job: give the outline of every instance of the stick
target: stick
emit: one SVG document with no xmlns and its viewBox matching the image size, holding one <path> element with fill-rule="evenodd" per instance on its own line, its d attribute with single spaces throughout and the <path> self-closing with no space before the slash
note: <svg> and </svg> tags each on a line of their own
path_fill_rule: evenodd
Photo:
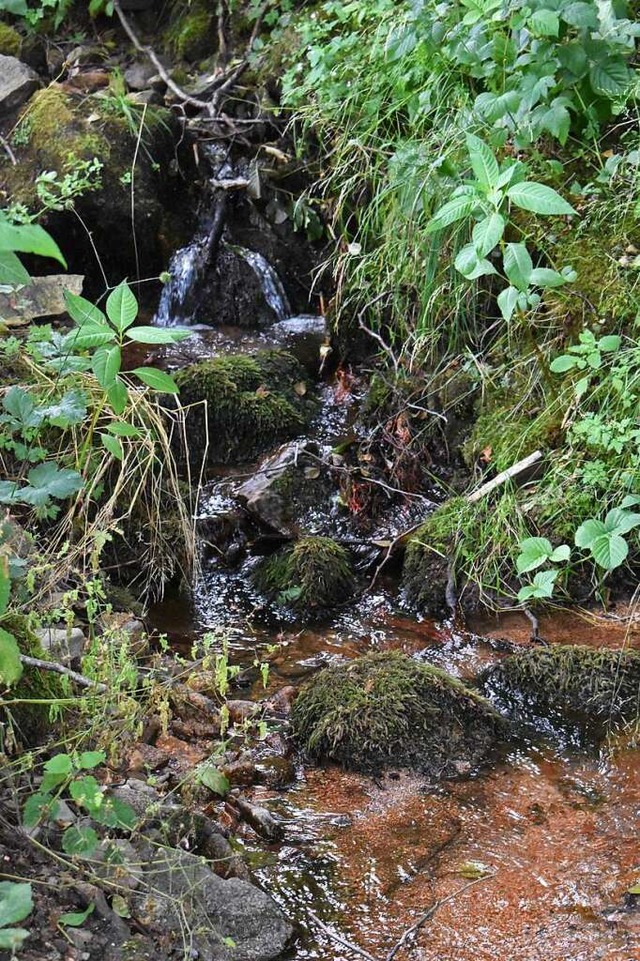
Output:
<svg viewBox="0 0 640 961">
<path fill-rule="evenodd" d="M 538 450 L 499 474 L 494 478 L 483 485 L 466 498 L 469 503 L 476 503 L 492 491 L 503 484 L 507 481 L 515 478 L 526 471 L 530 467 L 539 462 L 542 458 L 542 452 Z"/>
<path fill-rule="evenodd" d="M 74 671 L 59 663 L 47 661 L 25 655 L 20 655 L 21 662 L 28 666 L 55 673 L 68 677 L 81 687 L 90 688 L 94 688 L 98 693 L 103 693 L 108 690 L 107 685 L 95 681 L 85 676 Z"/>
<path fill-rule="evenodd" d="M 312 911 L 307 910 L 307 914 L 314 922 L 329 938 L 342 946 L 364 958 L 368 961 L 377 961 L 374 957 L 365 950 L 350 942 L 325 925 Z"/>
</svg>

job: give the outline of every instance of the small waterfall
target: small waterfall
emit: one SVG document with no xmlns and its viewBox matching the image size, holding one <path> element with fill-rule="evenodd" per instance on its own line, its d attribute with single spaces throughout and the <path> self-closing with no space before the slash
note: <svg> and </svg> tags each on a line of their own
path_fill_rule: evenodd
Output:
<svg viewBox="0 0 640 961">
<path fill-rule="evenodd" d="M 250 265 L 259 279 L 264 296 L 267 303 L 275 313 L 277 321 L 283 321 L 291 316 L 291 309 L 282 283 L 275 270 L 261 253 L 240 247 L 232 248 Z"/>
<path fill-rule="evenodd" d="M 208 266 L 209 256 L 207 238 L 200 236 L 174 254 L 169 266 L 170 280 L 164 285 L 154 322 L 158 326 L 164 327 L 193 322 L 197 300 L 194 293 Z"/>
</svg>

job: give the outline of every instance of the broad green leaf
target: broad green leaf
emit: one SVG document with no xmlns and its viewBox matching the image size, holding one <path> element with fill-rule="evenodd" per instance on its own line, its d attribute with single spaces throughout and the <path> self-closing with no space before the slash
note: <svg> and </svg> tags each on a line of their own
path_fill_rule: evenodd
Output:
<svg viewBox="0 0 640 961">
<path fill-rule="evenodd" d="M 489 189 L 495 187 L 500 173 L 498 162 L 489 146 L 476 136 L 468 133 L 466 137 L 466 142 L 472 168 L 477 181 L 485 188 Z"/>
<path fill-rule="evenodd" d="M 571 551 L 569 545 L 563 544 L 554 549 L 549 558 L 550 561 L 557 563 L 567 561 L 570 559 Z"/>
<path fill-rule="evenodd" d="M 573 207 L 568 203 L 552 188 L 535 182 L 524 181 L 508 188 L 506 193 L 510 200 L 522 209 L 535 213 L 545 215 L 565 215 L 577 213 Z"/>
<path fill-rule="evenodd" d="M 199 781 L 215 793 L 225 797 L 230 789 L 230 783 L 227 777 L 217 768 L 211 765 L 205 765 L 199 770 L 198 775 Z"/>
<path fill-rule="evenodd" d="M 106 430 L 115 435 L 121 437 L 140 437 L 141 433 L 140 429 L 129 423 L 116 421 L 107 425 Z"/>
<path fill-rule="evenodd" d="M 114 413 L 119 416 L 123 413 L 127 405 L 128 399 L 128 392 L 125 382 L 118 376 L 113 385 L 107 389 L 107 397 Z"/>
<path fill-rule="evenodd" d="M 24 920 L 33 910 L 31 883 L 0 881 L 0 928 Z"/>
<path fill-rule="evenodd" d="M 179 389 L 172 377 L 166 373 L 155 368 L 147 367 L 139 367 L 130 372 L 135 375 L 145 384 L 155 390 L 165 393 L 178 393 Z"/>
<path fill-rule="evenodd" d="M 426 226 L 426 233 L 431 233 L 442 230 L 453 223 L 469 217 L 478 206 L 478 200 L 477 196 L 462 195 L 454 198 L 443 205 L 433 216 Z"/>
<path fill-rule="evenodd" d="M 26 0 L 0 0 L 0 10 L 16 16 L 24 17 L 28 14 L 29 10 Z"/>
<path fill-rule="evenodd" d="M 80 423 L 85 419 L 87 412 L 87 398 L 83 391 L 75 389 L 65 392 L 57 402 L 41 409 L 42 417 L 47 419 L 51 425 L 64 429 Z"/>
<path fill-rule="evenodd" d="M 73 762 L 71 756 L 65 753 L 61 753 L 55 755 L 45 763 L 44 770 L 49 773 L 66 776 L 72 773 L 73 769 Z"/>
<path fill-rule="evenodd" d="M 609 534 L 603 522 L 597 519 L 588 519 L 580 525 L 575 534 L 574 540 L 577 547 L 590 548 L 591 546 L 598 537 Z"/>
<path fill-rule="evenodd" d="M 639 505 L 640 503 L 640 495 L 629 494 L 625 496 L 620 506 L 623 509 Z"/>
<path fill-rule="evenodd" d="M 30 224 L 14 226 L 0 219 L 0 251 L 30 253 L 57 260 L 66 268 L 67 264 L 58 246 L 51 236 L 39 225 Z"/>
<path fill-rule="evenodd" d="M 624 59 L 619 56 L 609 56 L 591 66 L 589 70 L 589 80 L 594 92 L 610 98 L 615 98 L 621 96 L 629 89 L 633 76 Z"/>
<path fill-rule="evenodd" d="M 100 385 L 106 390 L 113 386 L 120 371 L 122 359 L 120 347 L 116 345 L 100 347 L 94 354 L 92 362 L 92 369 Z"/>
<path fill-rule="evenodd" d="M 528 21 L 528 25 L 532 33 L 538 36 L 558 37 L 560 24 L 558 15 L 555 11 L 548 9 L 540 9 L 532 13 Z"/>
<path fill-rule="evenodd" d="M 636 527 L 640 525 L 640 514 L 631 512 L 620 508 L 614 508 L 607 513 L 604 522 L 605 527 L 608 532 L 620 535 L 627 533 Z"/>
<path fill-rule="evenodd" d="M 615 352 L 621 347 L 621 337 L 616 335 L 607 335 L 600 338 L 598 342 L 598 347 L 601 352 Z"/>
<path fill-rule="evenodd" d="M 578 359 L 574 356 L 566 354 L 558 357 L 553 360 L 550 365 L 550 370 L 555 373 L 564 373 L 574 368 L 578 364 Z"/>
<path fill-rule="evenodd" d="M 571 125 L 571 116 L 566 106 L 559 104 L 553 104 L 542 114 L 539 125 L 541 130 L 547 130 L 563 145 L 566 143 L 569 133 Z"/>
<path fill-rule="evenodd" d="M 598 24 L 596 8 L 594 4 L 583 0 L 577 0 L 577 2 L 561 5 L 559 13 L 562 20 L 571 25 L 580 28 L 587 28 L 596 29 Z"/>
<path fill-rule="evenodd" d="M 87 858 L 91 857 L 95 852 L 98 846 L 99 840 L 98 836 L 94 829 L 87 827 L 80 827 L 71 826 L 65 832 L 62 837 L 62 847 L 64 852 L 72 856 L 77 856 Z"/>
<path fill-rule="evenodd" d="M 192 336 L 192 331 L 185 328 L 161 328 L 149 326 L 139 326 L 129 330 L 127 336 L 133 341 L 148 344 L 168 344 L 178 342 Z"/>
<path fill-rule="evenodd" d="M 26 270 L 17 256 L 12 251 L 0 251 L 0 284 L 14 286 L 28 285 L 31 279 L 29 274 Z"/>
<path fill-rule="evenodd" d="M 58 919 L 58 924 L 67 927 L 80 927 L 93 912 L 95 908 L 95 904 L 91 902 L 85 911 L 79 912 L 70 912 L 62 914 Z"/>
<path fill-rule="evenodd" d="M 474 228 L 472 234 L 472 239 L 473 245 L 479 257 L 483 258 L 495 248 L 502 238 L 506 224 L 504 218 L 498 213 L 494 213 L 481 220 Z"/>
<path fill-rule="evenodd" d="M 24 827 L 28 828 L 32 828 L 42 822 L 46 823 L 54 819 L 57 815 L 59 804 L 50 794 L 44 793 L 37 793 L 30 796 L 24 804 L 22 819 Z"/>
<path fill-rule="evenodd" d="M 557 271 L 546 268 L 534 268 L 531 273 L 530 279 L 530 283 L 543 288 L 552 288 L 562 286 L 567 282 L 565 277 Z"/>
<path fill-rule="evenodd" d="M 516 568 L 519 574 L 528 572 L 537 568 L 547 561 L 553 550 L 552 544 L 547 538 L 539 537 L 532 537 L 524 540 L 519 544 L 521 552 L 516 560 Z"/>
<path fill-rule="evenodd" d="M 37 506 L 41 506 L 47 502 L 49 498 L 64 499 L 76 493 L 84 487 L 84 479 L 77 471 L 69 469 L 58 469 L 54 463 L 48 462 L 37 466 L 30 470 L 28 474 L 29 487 L 23 488 L 21 492 L 21 498 L 24 502 Z"/>
<path fill-rule="evenodd" d="M 114 333 L 106 324 L 99 326 L 88 322 L 76 330 L 71 331 L 68 337 L 69 346 L 71 350 L 79 350 L 90 349 L 114 343 Z"/>
<path fill-rule="evenodd" d="M 105 328 L 109 330 L 105 316 L 101 310 L 84 297 L 75 294 L 67 290 L 64 293 L 64 300 L 69 314 L 79 327 L 88 323 L 97 328 Z"/>
<path fill-rule="evenodd" d="M 106 754 L 102 751 L 86 751 L 77 756 L 76 765 L 79 769 L 93 769 L 106 762 Z"/>
<path fill-rule="evenodd" d="M 69 787 L 69 791 L 74 801 L 79 805 L 87 808 L 87 810 L 93 814 L 102 806 L 104 794 L 100 785 L 93 775 L 85 775 L 72 781 Z"/>
<path fill-rule="evenodd" d="M 503 264 L 505 273 L 510 283 L 520 291 L 526 290 L 529 285 L 533 267 L 532 261 L 528 251 L 525 245 L 521 243 L 511 243 L 506 246 L 503 258 Z"/>
<path fill-rule="evenodd" d="M 30 932 L 25 929 L 15 928 L 7 928 L 0 931 L 0 950 L 12 951 L 12 957 L 15 952 L 20 949 L 25 940 L 30 936 Z"/>
<path fill-rule="evenodd" d="M 497 299 L 498 306 L 504 319 L 508 322 L 511 318 L 516 308 L 519 294 L 518 288 L 510 286 L 501 291 Z"/>
<path fill-rule="evenodd" d="M 607 570 L 612 570 L 620 566 L 624 561 L 628 554 L 628 546 L 624 538 L 617 534 L 608 533 L 596 538 L 590 546 L 591 552 L 596 563 L 601 567 Z"/>
<path fill-rule="evenodd" d="M 20 657 L 20 652 L 16 638 L 11 634 L 2 628 L 0 628 L 0 683 L 4 687 L 10 687 L 18 681 L 23 673 L 23 669 Z"/>
<path fill-rule="evenodd" d="M 455 259 L 454 264 L 455 268 L 470 281 L 484 275 L 497 273 L 489 261 L 479 258 L 475 248 L 471 243 L 461 249 Z"/>
<path fill-rule="evenodd" d="M 121 441 L 116 437 L 106 433 L 101 433 L 100 435 L 101 443 L 112 456 L 119 461 L 122 461 L 124 457 L 124 451 Z"/>
<path fill-rule="evenodd" d="M 138 313 L 138 304 L 135 296 L 129 287 L 127 283 L 123 281 L 110 294 L 106 303 L 106 309 L 109 319 L 120 333 L 126 331 L 134 322 Z"/>
</svg>

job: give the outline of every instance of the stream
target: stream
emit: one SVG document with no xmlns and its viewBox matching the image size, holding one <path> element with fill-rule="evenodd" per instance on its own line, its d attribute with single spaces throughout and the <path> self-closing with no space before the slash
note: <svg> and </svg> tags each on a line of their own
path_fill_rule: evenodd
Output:
<svg viewBox="0 0 640 961">
<path fill-rule="evenodd" d="M 331 767 L 313 767 L 296 756 L 294 780 L 280 786 L 253 784 L 250 798 L 283 820 L 285 839 L 276 843 L 261 842 L 248 826 L 234 826 L 238 844 L 260 883 L 298 924 L 300 935 L 288 958 L 351 961 L 357 956 L 345 941 L 383 961 L 411 926 L 423 921 L 398 952 L 398 957 L 432 961 L 640 961 L 640 897 L 626 892 L 639 878 L 640 754 L 621 740 L 590 751 L 569 735 L 552 728 L 507 746 L 492 767 L 472 776 L 434 783 L 407 770 L 389 770 L 377 779 Z M 229 543 L 219 550 L 209 534 L 238 513 L 237 487 L 260 466 L 247 464 L 210 470 L 195 516 L 201 542 L 209 542 L 189 598 L 169 594 L 150 611 L 151 624 L 178 650 L 187 651 L 207 632 L 225 632 L 232 662 L 244 669 L 232 696 L 259 700 L 291 685 L 297 687 L 319 669 L 371 651 L 398 650 L 468 680 L 516 646 L 529 644 L 529 625 L 519 613 L 498 620 L 487 617 L 466 628 L 417 619 L 404 611 L 393 564 L 373 579 L 371 558 L 361 551 L 363 577 L 371 589 L 320 623 L 305 623 L 285 608 L 275 608 L 256 592 L 249 575 L 255 562 L 251 547 L 229 561 Z M 155 353 L 169 369 L 227 353 L 252 353 L 266 346 L 301 346 L 318 379 L 325 320 L 312 314 L 295 315 L 278 274 L 262 254 L 224 240 L 226 253 L 247 263 L 261 286 L 267 322 L 248 328 L 224 322 L 193 325 L 192 339 Z M 175 255 L 155 320 L 156 324 L 191 323 L 198 317 L 196 287 L 208 270 L 206 224 L 191 244 Z M 305 438 L 325 456 L 355 425 L 360 395 L 356 385 L 346 392 L 339 372 L 319 380 L 319 410 Z M 563 613 L 542 623 L 542 635 L 553 642 L 640 646 L 640 630 L 624 630 L 614 618 L 583 620 Z M 368 536 L 390 540 L 428 514 L 434 506 L 427 490 L 421 498 L 394 507 Z M 300 521 L 305 531 L 348 535 L 348 524 L 341 513 L 310 507 Z M 266 691 L 255 664 L 256 658 L 270 664 Z"/>
</svg>

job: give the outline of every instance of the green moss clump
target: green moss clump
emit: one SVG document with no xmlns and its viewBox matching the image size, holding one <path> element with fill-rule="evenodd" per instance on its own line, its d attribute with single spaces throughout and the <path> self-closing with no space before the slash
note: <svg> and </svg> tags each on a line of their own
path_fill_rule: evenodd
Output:
<svg viewBox="0 0 640 961">
<path fill-rule="evenodd" d="M 302 398 L 294 390 L 294 385 L 305 380 L 305 373 L 293 356 L 283 351 L 268 350 L 259 352 L 253 356 L 232 355 L 199 362 L 179 371 L 175 378 L 181 390 L 181 401 L 185 406 L 207 401 L 206 423 L 203 408 L 193 409 L 187 415 L 191 457 L 195 464 L 199 461 L 208 436 L 208 463 L 213 464 L 236 463 L 250 461 L 276 444 L 300 434 L 316 406 L 306 393 Z"/>
<path fill-rule="evenodd" d="M 347 664 L 323 670 L 304 686 L 294 704 L 291 717 L 294 732 L 311 756 L 321 760 L 336 761 L 348 767 L 366 771 L 388 766 L 408 766 L 432 776 L 450 775 L 474 768 L 484 760 L 502 726 L 502 721 L 489 702 L 440 669 L 418 662 L 398 652 L 366 655 Z"/>
<path fill-rule="evenodd" d="M 618 651 L 573 645 L 555 645 L 550 647 L 535 647 L 509 656 L 483 673 L 482 680 L 485 689 L 504 706 L 515 713 L 559 720 L 594 722 L 604 723 L 635 720 L 640 715 L 640 652 L 627 649 Z"/>
<path fill-rule="evenodd" d="M 34 744 L 46 733 L 50 707 L 48 703 L 34 703 L 38 701 L 49 701 L 68 697 L 64 687 L 64 683 L 58 675 L 25 666 L 22 676 L 15 686 L 11 687 L 7 701 L 22 701 L 26 703 L 4 705 L 0 699 L 0 718 L 13 732 L 14 738 L 23 746 Z M 44 660 L 48 659 L 37 637 L 31 628 L 27 617 L 11 614 L 3 617 L 0 621 L 0 626 L 15 637 L 22 654 Z"/>
<path fill-rule="evenodd" d="M 537 450 L 555 446 L 562 436 L 562 413 L 546 409 L 536 416 L 527 410 L 521 410 L 512 395 L 484 404 L 475 422 L 471 433 L 462 446 L 463 457 L 471 467 L 486 450 L 492 468 L 498 473 L 509 468 L 515 463 Z"/>
<path fill-rule="evenodd" d="M 292 545 L 263 560 L 253 573 L 256 586 L 264 593 L 281 600 L 295 608 L 306 611 L 330 608 L 347 600 L 353 593 L 355 585 L 349 552 L 329 537 L 310 536 L 302 538 Z"/>
<path fill-rule="evenodd" d="M 216 10 L 211 4 L 200 2 L 195 2 L 182 11 L 178 11 L 172 22 L 165 33 L 165 44 L 170 52 L 180 58 L 192 62 L 212 54 L 217 44 L 214 15 Z"/>
<path fill-rule="evenodd" d="M 20 35 L 15 29 L 4 23 L 0 23 L 0 55 L 19 57 L 22 49 L 22 39 Z"/>
</svg>

